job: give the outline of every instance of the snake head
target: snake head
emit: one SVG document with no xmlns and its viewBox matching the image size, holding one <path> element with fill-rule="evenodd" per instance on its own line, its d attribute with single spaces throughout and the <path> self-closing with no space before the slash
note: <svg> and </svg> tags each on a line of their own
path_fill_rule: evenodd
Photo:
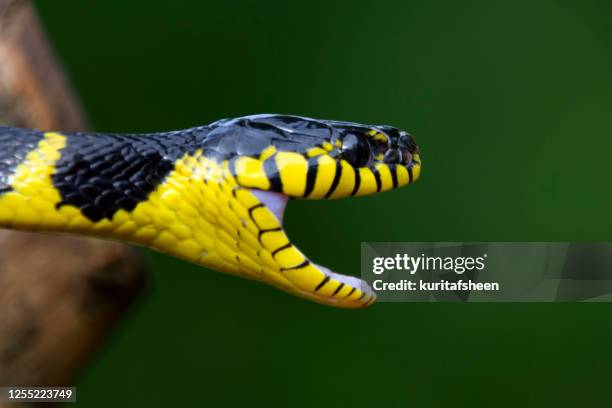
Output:
<svg viewBox="0 0 612 408">
<path fill-rule="evenodd" d="M 213 152 L 223 159 L 228 160 L 230 170 L 242 187 L 278 192 L 293 198 L 313 199 L 346 197 L 372 194 L 403 186 L 419 178 L 421 165 L 418 147 L 410 134 L 390 126 L 374 126 L 348 122 L 313 119 L 295 116 L 267 114 L 219 121 L 211 125 L 213 129 L 204 145 L 204 151 Z"/>
<path fill-rule="evenodd" d="M 283 215 L 289 198 L 304 199 L 338 198 L 371 194 L 399 187 L 414 181 L 419 177 L 421 165 L 418 147 L 410 134 L 389 126 L 371 126 L 348 122 L 321 120 L 285 115 L 257 115 L 219 121 L 210 125 L 202 142 L 202 154 L 207 161 L 205 174 L 209 177 L 211 167 L 218 166 L 221 176 L 207 181 L 207 187 L 217 182 L 230 198 L 228 206 L 233 214 L 223 212 L 225 204 L 219 205 L 219 211 L 226 219 L 234 219 L 233 226 L 218 225 L 218 237 L 227 237 L 227 245 L 218 243 L 223 249 L 221 258 L 214 254 L 200 260 L 202 264 L 272 284 L 292 293 L 318 302 L 341 307 L 363 307 L 372 303 L 376 296 L 367 283 L 353 276 L 342 275 L 312 262 L 292 244 L 283 229 Z"/>
</svg>

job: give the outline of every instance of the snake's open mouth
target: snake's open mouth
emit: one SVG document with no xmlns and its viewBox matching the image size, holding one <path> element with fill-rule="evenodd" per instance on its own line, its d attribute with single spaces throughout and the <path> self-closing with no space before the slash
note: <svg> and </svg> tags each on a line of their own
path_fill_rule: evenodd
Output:
<svg viewBox="0 0 612 408">
<path fill-rule="evenodd" d="M 232 251 L 222 251 L 224 262 L 209 258 L 202 261 L 225 271 L 261 280 L 303 297 L 330 305 L 355 308 L 367 306 L 375 300 L 375 294 L 367 283 L 358 278 L 339 274 L 311 261 L 291 243 L 283 228 L 283 217 L 288 198 L 303 199 L 331 199 L 374 194 L 403 186 L 419 178 L 421 168 L 419 150 L 411 135 L 394 127 L 365 125 L 349 122 L 322 120 L 285 115 L 255 115 L 216 122 L 203 147 L 209 158 L 223 165 L 236 185 L 231 192 L 230 206 L 240 219 L 234 222 L 245 234 L 237 234 L 239 246 Z M 214 165 L 206 163 L 206 175 Z M 231 257 L 236 254 L 234 263 Z"/>
<path fill-rule="evenodd" d="M 298 290 L 299 294 L 307 298 L 321 303 L 332 304 L 336 306 L 353 307 L 366 306 L 374 302 L 376 298 L 375 293 L 365 281 L 356 277 L 337 273 L 332 271 L 326 267 L 312 262 L 302 254 L 305 260 L 300 263 L 304 267 L 299 269 L 311 268 L 302 278 L 306 278 L 306 286 Z M 250 189 L 251 193 L 275 216 L 282 227 L 284 215 L 289 197 L 283 194 L 269 191 Z M 287 250 L 300 251 L 290 242 L 280 246 L 271 252 L 273 258 Z M 292 269 L 285 268 L 285 274 Z M 308 283 L 312 279 L 316 279 Z"/>
</svg>

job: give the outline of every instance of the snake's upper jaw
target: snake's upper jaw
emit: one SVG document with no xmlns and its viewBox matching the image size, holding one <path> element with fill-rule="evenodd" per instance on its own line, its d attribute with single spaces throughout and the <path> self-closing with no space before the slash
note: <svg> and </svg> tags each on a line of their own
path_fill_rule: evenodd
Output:
<svg viewBox="0 0 612 408">
<path fill-rule="evenodd" d="M 376 295 L 366 282 L 356 277 L 336 273 L 323 266 L 313 263 L 292 244 L 282 228 L 284 214 L 288 200 L 287 196 L 279 193 L 254 189 L 248 190 L 264 207 L 258 207 L 258 212 L 268 211 L 275 219 L 280 227 L 276 228 L 260 228 L 259 236 L 261 244 L 269 254 L 267 265 L 274 268 L 265 267 L 266 272 L 260 275 L 259 279 L 270 283 L 296 295 L 321 303 L 339 307 L 356 308 L 368 306 L 375 301 Z"/>
</svg>

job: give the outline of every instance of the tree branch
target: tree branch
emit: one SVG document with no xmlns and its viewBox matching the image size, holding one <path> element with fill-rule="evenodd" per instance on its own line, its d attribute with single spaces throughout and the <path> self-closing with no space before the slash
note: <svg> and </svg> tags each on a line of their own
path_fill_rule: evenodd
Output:
<svg viewBox="0 0 612 408">
<path fill-rule="evenodd" d="M 0 231 L 0 385 L 30 386 L 41 385 L 71 385 L 76 374 L 109 330 L 125 312 L 128 305 L 142 289 L 148 276 L 142 254 L 138 251 L 118 243 L 79 238 L 7 231 Z M 85 117 L 65 78 L 29 1 L 25 0 L 0 0 L 0 123 L 46 130 L 80 131 L 88 126 Z"/>
</svg>

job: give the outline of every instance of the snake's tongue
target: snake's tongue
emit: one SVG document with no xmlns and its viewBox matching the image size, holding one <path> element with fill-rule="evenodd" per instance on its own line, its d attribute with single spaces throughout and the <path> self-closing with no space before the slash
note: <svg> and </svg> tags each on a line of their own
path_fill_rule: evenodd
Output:
<svg viewBox="0 0 612 408">
<path fill-rule="evenodd" d="M 291 287 L 282 286 L 288 291 L 319 302 L 344 307 L 362 307 L 373 303 L 376 297 L 374 292 L 365 281 L 353 276 L 339 274 L 323 266 L 311 262 L 305 256 L 304 267 L 294 268 L 281 267 L 281 274 L 292 283 Z M 283 225 L 283 219 L 288 200 L 287 196 L 279 193 L 254 189 L 250 189 L 251 193 L 271 212 L 275 215 L 281 226 Z M 273 257 L 282 249 L 269 248 Z M 285 245 L 285 247 L 290 246 L 298 251 L 292 243 Z"/>
</svg>

